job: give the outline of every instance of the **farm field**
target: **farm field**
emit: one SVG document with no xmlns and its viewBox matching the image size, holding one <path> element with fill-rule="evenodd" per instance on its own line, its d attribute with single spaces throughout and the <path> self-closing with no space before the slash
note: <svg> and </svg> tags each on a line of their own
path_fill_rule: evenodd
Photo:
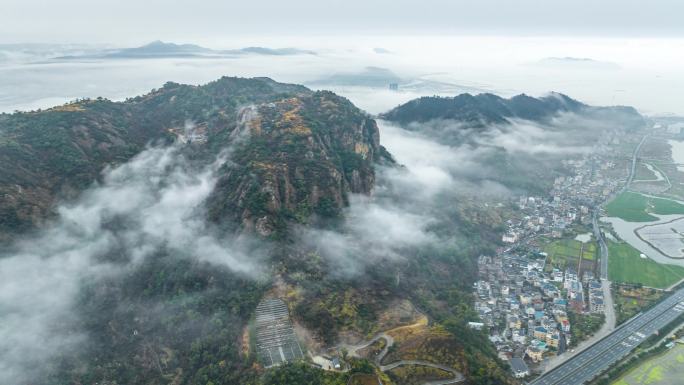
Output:
<svg viewBox="0 0 684 385">
<path fill-rule="evenodd" d="M 595 242 L 594 241 L 583 243 L 574 239 L 560 239 L 556 240 L 553 240 L 544 247 L 544 251 L 548 254 L 548 261 L 547 265 L 550 268 L 555 267 L 566 268 L 568 265 L 576 267 L 578 265 L 580 256 L 587 261 L 595 261 L 597 250 Z"/>
<path fill-rule="evenodd" d="M 648 197 L 638 193 L 630 192 L 624 192 L 611 201 L 605 208 L 608 216 L 613 217 L 617 217 L 630 222 L 647 222 L 659 219 L 651 214 L 667 215 L 670 214 L 684 214 L 684 205 L 667 199 Z"/>
<path fill-rule="evenodd" d="M 684 345 L 679 344 L 662 354 L 647 361 L 638 366 L 616 381 L 611 385 L 677 385 L 681 384 L 684 377 Z"/>
<path fill-rule="evenodd" d="M 596 259 L 597 250 L 596 243 L 592 242 L 589 242 L 584 244 L 584 248 L 582 252 L 582 258 L 586 260 L 592 260 L 592 261 Z"/>
<path fill-rule="evenodd" d="M 684 278 L 684 267 L 664 264 L 660 264 L 650 259 L 645 259 L 640 257 L 640 252 L 627 243 L 620 243 L 608 240 L 607 244 L 609 251 L 609 279 L 614 282 L 642 284 L 649 287 L 664 288 L 669 286 L 683 278 Z"/>
</svg>

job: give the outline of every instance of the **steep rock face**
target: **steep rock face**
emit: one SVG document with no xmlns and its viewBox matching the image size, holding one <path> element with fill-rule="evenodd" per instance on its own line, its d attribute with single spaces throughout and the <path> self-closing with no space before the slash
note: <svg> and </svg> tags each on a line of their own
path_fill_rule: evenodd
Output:
<svg viewBox="0 0 684 385">
<path fill-rule="evenodd" d="M 374 184 L 374 163 L 391 159 L 379 143 L 379 135 L 376 123 L 347 100 L 329 92 L 317 92 L 310 95 L 288 98 L 247 108 L 241 111 L 240 123 L 231 136 L 237 138 L 231 162 L 223 168 L 221 178 L 208 203 L 210 218 L 217 221 L 234 216 L 245 228 L 255 230 L 266 237 L 283 228 L 288 221 L 306 223 L 311 218 L 335 217 L 341 208 L 348 205 L 348 193 L 370 194 Z"/>
<path fill-rule="evenodd" d="M 268 78 L 223 78 L 202 86 L 195 86 L 170 83 L 145 95 L 118 102 L 103 99 L 78 101 L 46 110 L 0 115 L 0 160 L 4 166 L 0 169 L 0 238 L 39 226 L 51 215 L 57 200 L 69 200 L 97 180 L 107 165 L 125 162 L 150 144 L 169 143 L 180 140 L 189 144 L 188 152 L 191 157 L 209 159 L 223 149 L 234 144 L 237 168 L 225 168 L 221 183 L 210 204 L 212 219 L 222 221 L 227 218 L 236 219 L 247 227 L 268 235 L 278 220 L 294 215 L 302 222 L 315 212 L 331 215 L 347 202 L 347 193 L 370 193 L 374 179 L 372 164 L 381 152 L 376 124 L 348 101 L 331 93 L 315 93 L 302 86 L 278 83 Z"/>
</svg>

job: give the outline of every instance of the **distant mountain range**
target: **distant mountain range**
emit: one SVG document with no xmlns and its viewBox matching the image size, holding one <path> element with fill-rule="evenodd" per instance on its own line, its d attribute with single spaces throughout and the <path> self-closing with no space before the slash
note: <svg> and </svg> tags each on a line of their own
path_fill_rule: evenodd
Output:
<svg viewBox="0 0 684 385">
<path fill-rule="evenodd" d="M 203 57 L 207 58 L 216 57 L 226 57 L 253 54 L 277 56 L 306 54 L 315 55 L 314 51 L 303 50 L 296 48 L 282 48 L 250 47 L 228 50 L 216 50 L 192 44 L 181 44 L 169 43 L 161 41 L 155 41 L 140 47 L 127 48 L 108 50 L 104 50 L 98 53 L 83 55 L 75 55 L 57 57 L 54 59 L 63 60 L 94 58 L 129 59 L 161 58 L 184 57 Z"/>
</svg>

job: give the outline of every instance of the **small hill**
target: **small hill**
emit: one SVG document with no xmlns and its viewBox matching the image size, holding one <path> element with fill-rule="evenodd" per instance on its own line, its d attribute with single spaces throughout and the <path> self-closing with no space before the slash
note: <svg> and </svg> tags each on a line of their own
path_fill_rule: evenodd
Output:
<svg viewBox="0 0 684 385">
<path fill-rule="evenodd" d="M 104 55 L 106 57 L 126 58 L 137 57 L 154 57 L 177 56 L 193 56 L 212 53 L 213 50 L 196 45 L 190 44 L 182 44 L 168 43 L 161 41 L 155 41 L 140 47 L 122 49 L 118 51 Z"/>
</svg>

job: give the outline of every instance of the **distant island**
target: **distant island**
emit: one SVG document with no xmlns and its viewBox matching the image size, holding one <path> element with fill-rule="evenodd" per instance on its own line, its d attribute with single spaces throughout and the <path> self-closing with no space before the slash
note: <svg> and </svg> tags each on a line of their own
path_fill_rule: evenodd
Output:
<svg viewBox="0 0 684 385">
<path fill-rule="evenodd" d="M 227 50 L 216 50 L 193 44 L 178 44 L 165 42 L 158 40 L 139 47 L 115 49 L 103 50 L 94 54 L 62 56 L 53 59 L 58 60 L 89 59 L 136 59 L 159 58 L 180 58 L 185 57 L 208 58 L 216 58 L 247 55 L 251 54 L 277 56 L 308 54 L 313 56 L 317 52 L 289 47 L 285 48 L 249 47 Z"/>
</svg>

